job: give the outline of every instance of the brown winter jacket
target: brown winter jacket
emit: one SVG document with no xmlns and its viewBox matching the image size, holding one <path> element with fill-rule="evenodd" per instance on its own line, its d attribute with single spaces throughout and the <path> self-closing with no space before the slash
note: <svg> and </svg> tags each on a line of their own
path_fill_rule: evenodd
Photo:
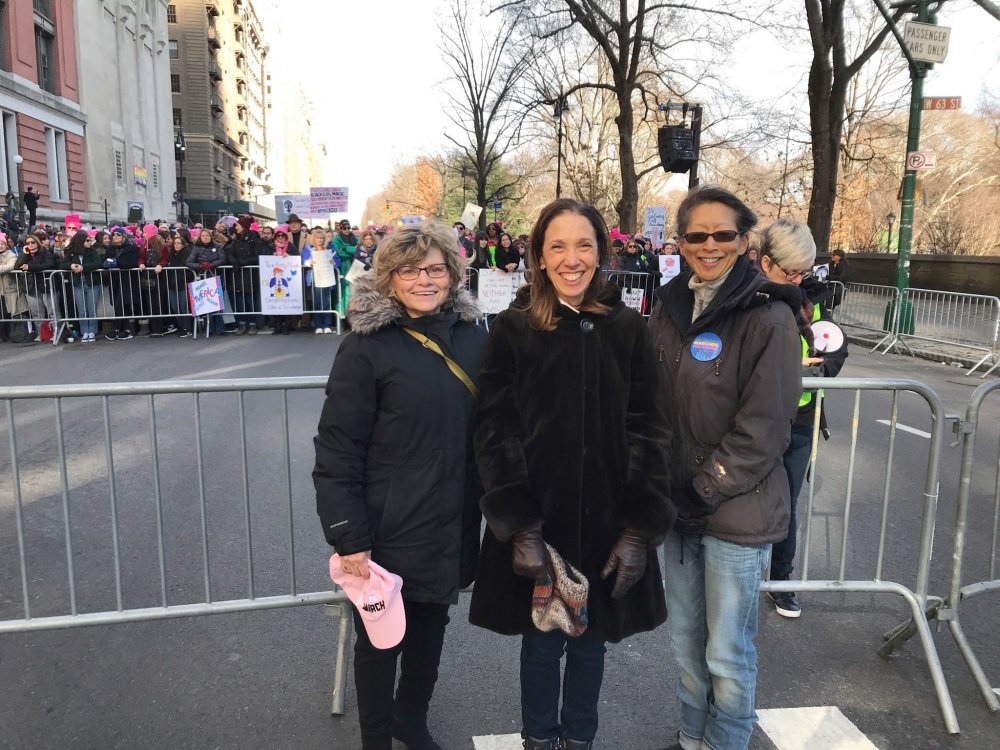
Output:
<svg viewBox="0 0 1000 750">
<path fill-rule="evenodd" d="M 796 317 L 802 301 L 797 287 L 767 282 L 742 256 L 708 308 L 692 323 L 694 296 L 688 285 L 692 271 L 686 271 L 657 292 L 649 323 L 662 372 L 672 427 L 671 495 L 682 499 L 691 486 L 708 504 L 719 508 L 707 520 L 706 535 L 739 544 L 764 544 L 777 542 L 787 537 L 790 507 L 789 485 L 782 461 L 802 390 L 800 329 Z M 722 342 L 721 350 L 708 361 L 698 361 L 692 351 L 692 342 L 706 334 L 715 334 Z"/>
</svg>

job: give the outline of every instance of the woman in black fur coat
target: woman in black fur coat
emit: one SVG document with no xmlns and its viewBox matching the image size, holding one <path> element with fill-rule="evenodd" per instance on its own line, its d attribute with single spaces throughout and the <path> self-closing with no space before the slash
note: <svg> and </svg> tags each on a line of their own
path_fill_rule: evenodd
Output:
<svg viewBox="0 0 1000 750">
<path fill-rule="evenodd" d="M 522 634 L 521 690 L 524 748 L 589 748 L 597 730 L 597 707 L 603 675 L 605 644 L 660 626 L 667 616 L 656 550 L 676 516 L 669 498 L 668 448 L 670 441 L 651 336 L 641 316 L 623 305 L 618 288 L 604 283 L 599 271 L 610 258 L 610 237 L 601 216 L 593 207 L 563 198 L 544 208 L 529 242 L 529 264 L 533 280 L 512 308 L 497 317 L 490 332 L 474 424 L 476 455 L 486 493 L 480 505 L 489 524 L 484 537 L 470 613 L 471 623 L 505 635 Z M 587 578 L 589 628 L 573 639 L 560 630 L 540 632 L 532 622 L 532 597 L 536 580 L 546 577 L 546 543 Z M 567 656 L 564 702 L 559 714 L 560 660 L 565 648 Z"/>
</svg>

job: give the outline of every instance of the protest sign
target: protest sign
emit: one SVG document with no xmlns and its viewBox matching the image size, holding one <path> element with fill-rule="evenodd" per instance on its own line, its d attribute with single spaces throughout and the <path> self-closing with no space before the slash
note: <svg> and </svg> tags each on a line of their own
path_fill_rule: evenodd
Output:
<svg viewBox="0 0 1000 750">
<path fill-rule="evenodd" d="M 372 272 L 366 268 L 364 263 L 356 259 L 354 259 L 348 272 L 344 278 L 350 284 L 352 284 L 367 274 Z"/>
<path fill-rule="evenodd" d="M 328 288 L 336 285 L 335 270 L 333 263 L 333 255 L 331 250 L 314 250 L 312 254 L 313 266 L 313 283 L 316 288 Z"/>
<path fill-rule="evenodd" d="M 467 228 L 471 229 L 477 226 L 483 208 L 475 204 L 468 203 L 460 219 L 461 223 Z"/>
<path fill-rule="evenodd" d="M 681 256 L 677 255 L 661 255 L 659 258 L 659 269 L 664 284 L 680 274 L 681 268 Z"/>
<path fill-rule="evenodd" d="M 653 248 L 659 248 L 663 245 L 666 221 L 666 207 L 650 207 L 645 209 L 644 234 L 650 240 Z"/>
<path fill-rule="evenodd" d="M 421 216 L 410 215 L 412 216 L 405 216 L 401 218 L 400 222 L 404 225 L 414 224 L 418 224 L 424 220 Z"/>
<path fill-rule="evenodd" d="M 311 216 L 311 199 L 310 195 L 292 194 L 275 195 L 276 216 L 278 224 L 286 224 L 290 215 L 295 214 L 302 218 Z"/>
<path fill-rule="evenodd" d="M 259 256 L 258 260 L 261 289 L 262 314 L 267 315 L 286 315 L 301 314 L 303 310 L 301 259 L 296 256 Z"/>
<path fill-rule="evenodd" d="M 640 288 L 634 288 L 632 289 L 623 289 L 621 293 L 621 297 L 626 306 L 642 314 L 644 313 L 643 305 L 644 301 L 644 289 Z"/>
<path fill-rule="evenodd" d="M 524 282 L 524 276 L 523 272 L 508 273 L 494 269 L 480 269 L 478 283 L 478 298 L 482 311 L 488 314 L 496 314 L 505 311 L 514 299 L 518 289 Z"/>
<path fill-rule="evenodd" d="M 313 214 L 348 213 L 348 187 L 310 187 L 310 209 Z"/>
<path fill-rule="evenodd" d="M 195 316 L 199 316 L 222 311 L 223 307 L 221 283 L 219 277 L 214 276 L 188 283 L 188 294 L 190 309 Z"/>
</svg>

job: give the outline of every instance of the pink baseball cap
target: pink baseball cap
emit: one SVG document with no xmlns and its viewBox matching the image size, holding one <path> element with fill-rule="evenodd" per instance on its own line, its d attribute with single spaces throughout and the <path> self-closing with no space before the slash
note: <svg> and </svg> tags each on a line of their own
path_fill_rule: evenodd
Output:
<svg viewBox="0 0 1000 750">
<path fill-rule="evenodd" d="M 350 601 L 357 607 L 372 645 L 382 650 L 396 647 L 403 639 L 406 627 L 405 614 L 401 592 L 403 582 L 401 577 L 387 571 L 376 563 L 368 560 L 369 578 L 365 579 L 345 573 L 342 569 L 340 555 L 334 554 L 330 560 L 330 575 L 333 581 L 342 588 Z"/>
</svg>

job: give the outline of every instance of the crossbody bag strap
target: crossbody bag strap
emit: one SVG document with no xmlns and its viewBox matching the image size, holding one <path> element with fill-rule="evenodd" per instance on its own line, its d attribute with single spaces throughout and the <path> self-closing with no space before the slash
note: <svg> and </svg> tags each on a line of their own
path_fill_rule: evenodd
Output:
<svg viewBox="0 0 1000 750">
<path fill-rule="evenodd" d="M 434 341 L 412 329 L 402 326 L 405 331 L 423 345 L 424 348 L 428 349 L 444 359 L 451 372 L 466 386 L 475 399 L 478 397 L 478 391 L 475 385 L 462 368 L 453 360 L 448 357 Z"/>
</svg>

